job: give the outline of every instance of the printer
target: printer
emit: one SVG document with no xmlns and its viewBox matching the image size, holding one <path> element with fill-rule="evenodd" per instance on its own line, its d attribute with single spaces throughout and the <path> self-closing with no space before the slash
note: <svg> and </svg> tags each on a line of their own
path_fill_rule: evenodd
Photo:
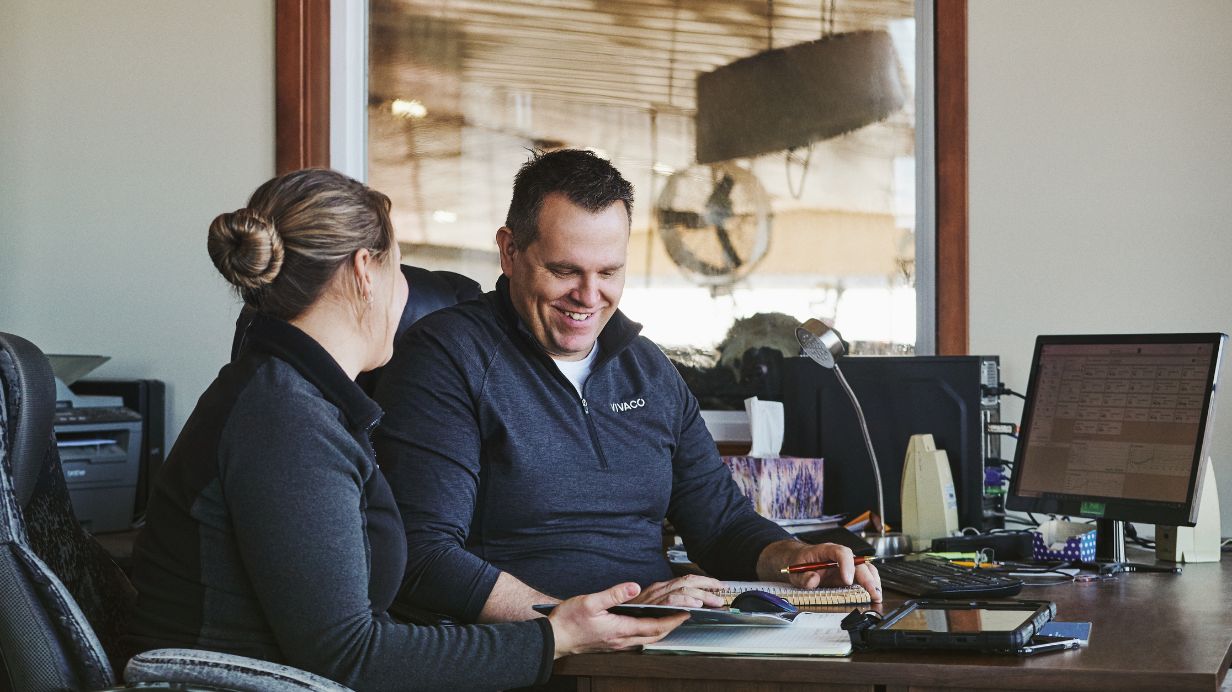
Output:
<svg viewBox="0 0 1232 692">
<path fill-rule="evenodd" d="M 54 431 L 68 489 L 77 518 L 88 531 L 97 533 L 131 529 L 140 464 L 140 450 L 142 438 L 142 415 L 124 406 L 121 396 L 93 396 L 74 393 L 68 386 L 110 358 L 103 356 L 76 356 L 48 354 L 56 381 L 56 411 L 54 417 Z"/>
</svg>

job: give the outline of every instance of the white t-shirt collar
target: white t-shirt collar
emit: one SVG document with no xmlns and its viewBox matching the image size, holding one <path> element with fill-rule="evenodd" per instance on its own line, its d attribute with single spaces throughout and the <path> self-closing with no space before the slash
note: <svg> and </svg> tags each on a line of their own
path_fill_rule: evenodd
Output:
<svg viewBox="0 0 1232 692">
<path fill-rule="evenodd" d="M 553 358 L 555 364 L 562 373 L 573 385 L 580 395 L 584 384 L 590 373 L 600 349 L 597 340 L 590 352 L 585 358 L 575 361 L 560 360 Z"/>
</svg>

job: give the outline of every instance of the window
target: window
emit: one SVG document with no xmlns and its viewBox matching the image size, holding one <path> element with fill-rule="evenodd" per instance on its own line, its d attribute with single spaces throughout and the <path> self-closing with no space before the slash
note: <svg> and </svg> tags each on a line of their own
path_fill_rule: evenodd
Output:
<svg viewBox="0 0 1232 692">
<path fill-rule="evenodd" d="M 935 342 L 937 353 L 963 353 L 966 348 L 966 189 L 965 0 L 924 0 L 915 12 L 926 20 L 920 26 L 922 65 L 933 64 L 933 70 L 919 70 L 920 101 L 925 121 L 933 112 L 931 104 L 936 103 L 936 126 L 922 127 L 917 139 L 928 147 L 932 132 L 937 131 L 935 165 L 926 161 L 918 168 L 941 171 L 934 191 L 930 174 L 919 178 L 917 196 L 928 206 L 936 199 L 936 274 L 928 264 L 933 245 L 925 238 L 917 270 L 921 328 L 918 340 L 923 352 L 929 352 Z M 328 10 L 319 3 L 305 3 L 298 0 L 278 0 L 278 87 L 279 91 L 278 158 L 280 171 L 306 165 L 328 165 L 328 132 L 321 124 L 330 122 L 328 116 L 322 117 L 312 98 L 324 91 L 323 76 L 312 56 L 320 56 L 322 39 L 319 24 L 330 21 Z M 334 95 L 337 102 L 340 82 L 349 82 L 349 90 L 354 91 L 355 74 L 363 75 L 363 60 L 352 60 L 348 79 L 339 79 L 337 51 L 334 56 Z M 463 249 L 448 252 L 450 262 L 483 256 Z M 341 5 L 352 15 L 352 0 L 333 0 L 334 22 L 338 22 Z M 840 15 L 851 5 L 880 3 L 839 3 L 837 31 L 847 30 Z M 785 30 L 775 23 L 775 46 L 786 42 Z M 921 208 L 918 215 L 925 226 L 933 220 L 926 209 Z M 776 2 L 776 17 L 787 14 L 788 5 Z M 335 139 L 333 163 L 338 166 L 340 147 Z M 363 35 L 363 25 L 356 33 L 353 20 L 348 36 Z M 646 198 L 643 190 L 639 200 L 644 210 Z M 935 333 L 928 325 L 935 313 Z M 363 175 L 363 171 L 343 167 L 354 174 Z M 350 138 L 351 154 L 353 158 L 355 138 Z M 332 40 L 339 41 L 339 33 L 335 29 Z M 935 15 L 935 26 L 925 26 Z M 334 127 L 340 123 L 335 110 Z"/>
</svg>

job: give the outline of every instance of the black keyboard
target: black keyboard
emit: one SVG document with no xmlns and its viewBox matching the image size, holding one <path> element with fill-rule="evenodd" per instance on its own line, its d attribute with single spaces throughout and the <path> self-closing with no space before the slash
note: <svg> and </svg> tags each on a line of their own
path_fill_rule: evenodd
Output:
<svg viewBox="0 0 1232 692">
<path fill-rule="evenodd" d="M 1002 574 L 958 566 L 946 561 L 931 558 L 911 559 L 895 558 L 875 563 L 883 586 L 917 597 L 954 598 L 997 598 L 1013 596 L 1020 592 L 1023 586 L 1022 580 Z"/>
</svg>

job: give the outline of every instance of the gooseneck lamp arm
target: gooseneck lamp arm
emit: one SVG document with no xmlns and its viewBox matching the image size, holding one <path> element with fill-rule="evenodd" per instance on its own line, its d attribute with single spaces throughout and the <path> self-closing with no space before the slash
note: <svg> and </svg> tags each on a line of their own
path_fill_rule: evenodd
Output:
<svg viewBox="0 0 1232 692">
<path fill-rule="evenodd" d="M 836 363 L 833 369 L 837 379 L 849 398 L 856 413 L 873 471 L 877 500 L 879 523 L 879 531 L 883 536 L 886 532 L 885 523 L 884 494 L 879 466 L 874 450 L 866 420 L 861 406 L 852 389 Z"/>
<path fill-rule="evenodd" d="M 873 471 L 876 492 L 880 535 L 886 535 L 885 523 L 884 494 L 879 467 L 864 413 L 855 394 L 838 366 L 836 359 L 846 353 L 841 337 L 837 331 L 817 319 L 809 319 L 796 329 L 796 335 L 804 354 L 823 367 L 833 370 L 841 386 L 853 405 Z"/>
</svg>

